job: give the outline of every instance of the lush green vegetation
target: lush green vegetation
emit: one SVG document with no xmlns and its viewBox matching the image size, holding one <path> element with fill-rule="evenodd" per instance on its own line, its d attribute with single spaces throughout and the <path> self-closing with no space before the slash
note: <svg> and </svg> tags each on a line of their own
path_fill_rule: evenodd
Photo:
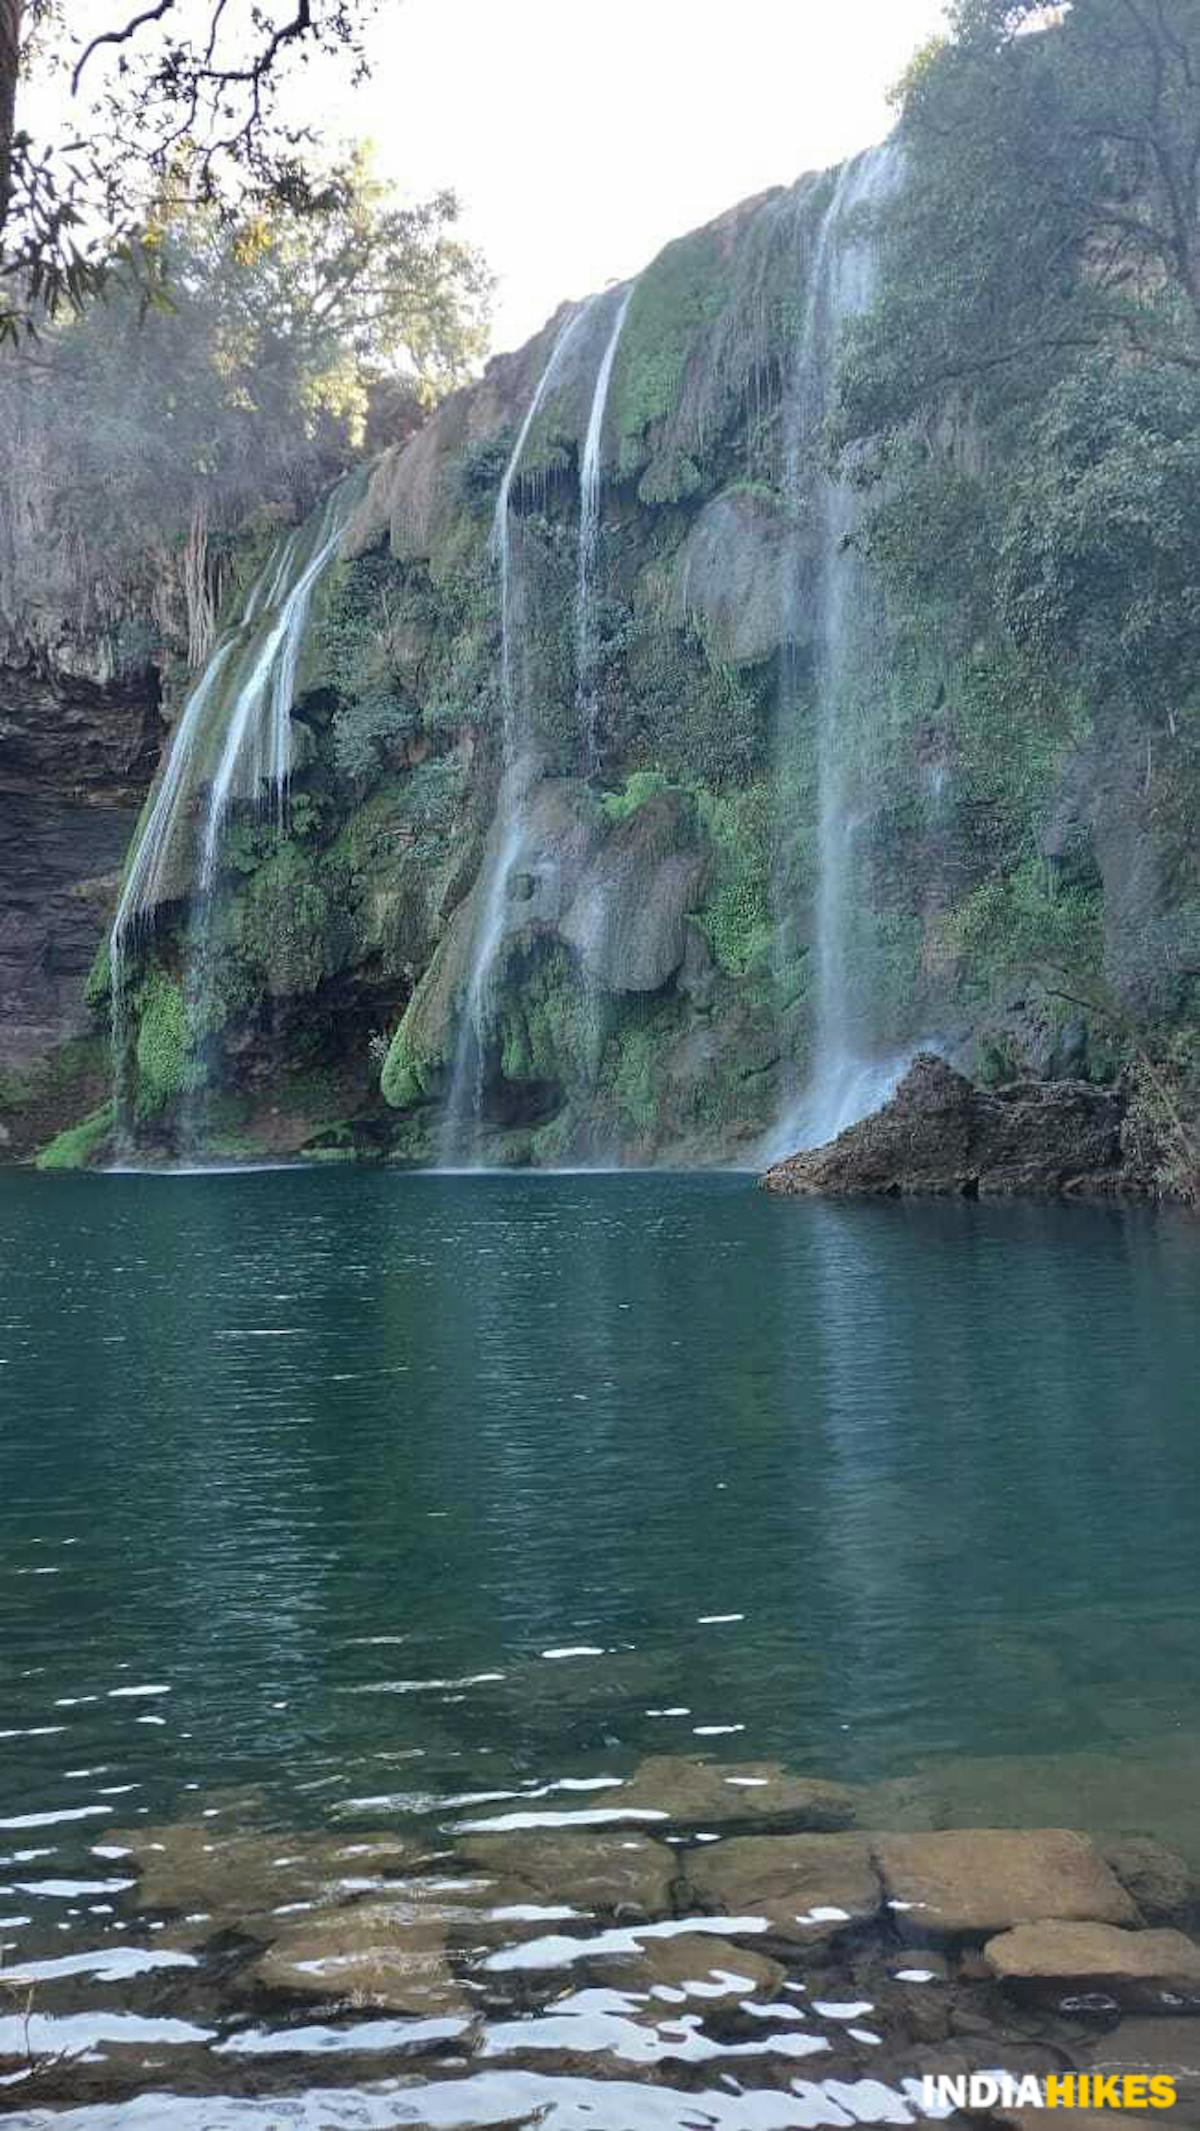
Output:
<svg viewBox="0 0 1200 2131">
<path fill-rule="evenodd" d="M 842 380 L 835 436 L 869 496 L 865 543 L 887 586 L 911 720 L 924 719 L 958 809 L 959 878 L 937 931 L 970 998 L 999 997 L 1023 976 L 1084 1003 L 1100 1058 L 1120 1022 L 1126 1044 L 1173 1045 L 1172 1028 L 1197 1021 L 1200 960 L 1196 729 L 1200 697 L 1200 102 L 1200 18 L 1194 9 L 1133 8 L 1120 0 L 1081 0 L 1052 18 L 1029 0 L 959 0 L 949 35 L 919 56 L 900 92 L 907 182 L 883 218 L 881 297 L 851 343 Z"/>
</svg>

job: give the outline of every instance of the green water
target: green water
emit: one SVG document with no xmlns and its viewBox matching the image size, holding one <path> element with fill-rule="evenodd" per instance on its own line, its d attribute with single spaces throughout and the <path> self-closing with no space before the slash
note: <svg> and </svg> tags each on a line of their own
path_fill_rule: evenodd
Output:
<svg viewBox="0 0 1200 2131">
<path fill-rule="evenodd" d="M 127 1897 L 94 1849 L 108 1826 L 191 1818 L 210 1807 L 277 1828 L 433 1825 L 461 1798 L 627 1773 L 648 1752 L 779 1758 L 805 1772 L 879 1786 L 897 1815 L 935 1797 L 940 1817 L 1145 1828 L 1200 1854 L 1200 1237 L 1189 1221 L 1138 1211 L 948 1205 L 831 1206 L 770 1200 L 741 1178 L 688 1176 L 424 1177 L 338 1170 L 224 1175 L 0 1178 L 0 1652 L 0 1797 L 5 1961 L 110 1943 Z M 78 2122 L 167 2122 L 97 2109 Z"/>
</svg>

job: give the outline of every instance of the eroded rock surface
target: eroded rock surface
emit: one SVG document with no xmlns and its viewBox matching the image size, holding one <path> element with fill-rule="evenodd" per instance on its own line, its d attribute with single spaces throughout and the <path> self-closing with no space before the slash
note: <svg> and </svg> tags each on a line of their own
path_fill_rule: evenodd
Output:
<svg viewBox="0 0 1200 2131">
<path fill-rule="evenodd" d="M 124 1851 L 138 1874 L 138 1903 L 142 1908 L 184 1914 L 216 1926 L 268 1916 L 286 1905 L 336 1902 L 378 1888 L 390 1877 L 409 1869 L 419 1854 L 413 1842 L 386 1835 L 334 1837 L 294 1833 L 224 1832 L 209 1820 L 117 1831 L 105 1837 L 105 1848 Z"/>
<path fill-rule="evenodd" d="M 1148 1924 L 1182 1924 L 1188 1921 L 1199 1904 L 1200 1887 L 1188 1862 L 1164 1844 L 1148 1837 L 1128 1836 L 1104 1841 L 1102 1848 L 1107 1863 L 1131 1895 Z"/>
</svg>

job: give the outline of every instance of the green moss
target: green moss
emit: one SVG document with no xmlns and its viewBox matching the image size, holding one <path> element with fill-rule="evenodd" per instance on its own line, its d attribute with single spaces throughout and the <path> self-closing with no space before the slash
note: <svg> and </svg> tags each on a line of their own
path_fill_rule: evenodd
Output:
<svg viewBox="0 0 1200 2131">
<path fill-rule="evenodd" d="M 422 1054 L 413 1044 L 406 1017 L 391 1040 L 381 1073 L 380 1090 L 389 1106 L 399 1110 L 408 1110 L 433 1091 L 441 1062 Z"/>
<path fill-rule="evenodd" d="M 515 442 L 516 430 L 511 424 L 487 436 L 468 443 L 449 475 L 458 499 L 473 515 L 490 521 L 497 494 Z"/>
<path fill-rule="evenodd" d="M 698 780 L 713 788 L 747 783 L 765 764 L 775 695 L 774 672 L 770 663 L 734 667 L 710 650 L 693 621 L 677 627 L 665 621 L 657 602 L 658 587 L 652 575 L 637 610 L 625 645 L 619 684 L 610 689 L 607 722 L 610 746 L 628 769 L 653 766 L 674 781 L 684 784 Z"/>
<path fill-rule="evenodd" d="M 618 1113 L 622 1121 L 640 1131 L 651 1131 L 657 1119 L 656 1080 L 656 1043 L 654 1027 L 639 1022 L 625 1025 L 619 1032 L 616 1041 L 616 1055 L 611 1077 L 612 1088 Z"/>
<path fill-rule="evenodd" d="M 228 931 L 231 952 L 273 997 L 303 996 L 317 990 L 326 972 L 333 900 L 345 886 L 341 868 L 322 855 L 302 849 L 286 838 L 248 879 L 233 905 Z"/>
<path fill-rule="evenodd" d="M 769 964 L 773 941 L 771 882 L 774 811 L 770 787 L 760 782 L 743 791 L 716 793 L 702 787 L 696 791 L 697 815 L 715 853 L 705 903 L 699 919 L 718 967 L 737 977 Z"/>
<path fill-rule="evenodd" d="M 591 1076 L 596 1046 L 591 1004 L 582 986 L 574 957 L 562 946 L 539 950 L 530 960 L 507 971 L 499 1015 L 501 1076 L 510 1083 L 551 1082 L 565 1088 L 585 1084 Z"/>
<path fill-rule="evenodd" d="M 62 1131 L 37 1153 L 35 1165 L 41 1171 L 74 1170 L 88 1166 L 106 1147 L 113 1127 L 113 1106 L 108 1103 L 78 1124 Z"/>
<path fill-rule="evenodd" d="M 137 1074 L 137 1115 L 144 1119 L 154 1116 L 170 1102 L 203 1083 L 203 1065 L 191 1053 L 186 1005 L 180 985 L 161 969 L 152 969 L 142 984 L 138 1001 L 138 1026 L 135 1050 Z"/>
<path fill-rule="evenodd" d="M 0 1110 L 15 1113 L 43 1108 L 77 1107 L 81 1095 L 88 1085 L 107 1078 L 111 1063 L 108 1043 L 104 1036 L 86 1036 L 67 1040 L 48 1056 L 33 1061 L 23 1069 L 0 1068 Z"/>
<path fill-rule="evenodd" d="M 627 820 L 658 793 L 672 788 L 669 778 L 657 768 L 632 771 L 621 789 L 604 794 L 601 802 L 606 818 L 615 825 Z"/>
<path fill-rule="evenodd" d="M 84 1001 L 94 1013 L 103 1010 L 108 1004 L 111 988 L 111 963 L 109 938 L 107 933 L 101 940 L 96 950 L 84 987 Z"/>
<path fill-rule="evenodd" d="M 646 463 L 646 430 L 675 413 L 681 399 L 688 362 L 704 328 L 729 298 L 729 266 L 722 244 L 714 230 L 701 230 L 668 245 L 641 275 L 631 300 L 614 369 L 610 397 L 621 471 L 630 474 Z"/>
<path fill-rule="evenodd" d="M 638 495 L 640 501 L 650 506 L 678 503 L 701 492 L 705 485 L 705 476 L 692 453 L 676 450 L 666 450 L 654 458 L 639 482 Z"/>
</svg>

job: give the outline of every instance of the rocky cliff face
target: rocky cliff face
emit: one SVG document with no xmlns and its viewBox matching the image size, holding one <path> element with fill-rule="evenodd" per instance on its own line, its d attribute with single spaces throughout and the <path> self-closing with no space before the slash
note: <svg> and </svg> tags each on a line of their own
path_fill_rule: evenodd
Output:
<svg viewBox="0 0 1200 2131">
<path fill-rule="evenodd" d="M 502 476 L 568 311 L 378 462 L 317 605 L 295 684 L 297 759 L 286 826 L 247 808 L 234 829 L 209 911 L 207 1008 L 200 1026 L 182 985 L 189 879 L 185 865 L 165 888 L 135 979 L 135 1125 L 146 1150 L 171 1150 L 202 1109 L 207 1146 L 223 1155 L 274 1147 L 435 1159 L 472 1011 L 480 1025 L 465 1077 L 484 1159 L 750 1160 L 810 1069 L 817 1007 L 822 878 L 820 724 L 829 666 L 831 556 L 854 532 L 830 507 L 821 429 L 813 420 L 812 290 L 835 182 L 828 174 L 758 200 L 667 248 L 635 285 L 617 347 L 600 438 L 601 507 L 585 670 L 580 627 L 580 470 L 601 366 L 625 291 L 605 292 L 582 311 L 529 431 L 509 499 L 511 695 L 505 700 L 493 517 Z M 1156 769 L 1082 724 L 1077 700 L 1029 702 L 995 646 L 985 688 L 948 629 L 915 655 L 869 582 L 842 616 L 840 885 L 845 963 L 870 1057 L 902 1056 L 933 1035 L 950 1059 L 991 1084 L 1064 1073 L 1103 1086 L 1129 1054 L 1120 1014 L 1189 1012 L 1180 987 L 1194 877 L 1185 806 L 1168 807 Z M 104 877 L 112 878 L 154 755 L 154 702 L 118 692 L 9 689 L 17 753 L 2 802 L 22 824 L 21 886 L 8 889 L 12 1057 L 86 1024 L 75 987 L 98 931 Z M 1105 964 L 1116 1016 L 1060 976 L 1095 956 Z M 485 983 L 471 1006 L 485 920 L 495 930 Z M 73 731 L 91 768 L 72 767 Z M 103 1029 L 103 969 L 92 993 Z"/>
<path fill-rule="evenodd" d="M 108 922 L 116 880 L 158 759 L 163 734 L 157 677 L 150 671 L 107 683 L 27 668 L 0 667 L 0 1125 L 10 1151 L 20 1152 L 103 1090 L 109 1072 L 106 1045 L 97 1041 L 93 1009 L 85 999 L 85 983 Z"/>
</svg>

